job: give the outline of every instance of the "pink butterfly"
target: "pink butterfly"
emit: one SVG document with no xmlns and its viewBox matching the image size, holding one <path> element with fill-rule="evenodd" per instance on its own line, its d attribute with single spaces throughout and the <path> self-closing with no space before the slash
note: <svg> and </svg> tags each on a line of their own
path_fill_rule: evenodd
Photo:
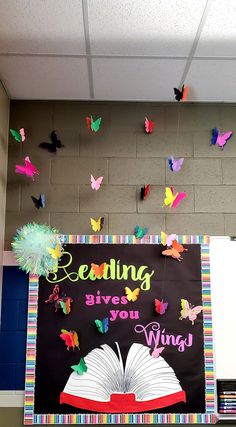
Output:
<svg viewBox="0 0 236 427">
<path fill-rule="evenodd" d="M 150 120 L 146 117 L 145 118 L 145 132 L 148 133 L 152 133 L 154 128 L 154 122 Z"/>
<path fill-rule="evenodd" d="M 188 318 L 192 323 L 193 326 L 195 320 L 197 319 L 197 315 L 203 310 L 203 306 L 194 306 L 190 304 L 187 300 L 183 299 L 181 299 L 181 308 L 179 320 L 182 320 Z"/>
<path fill-rule="evenodd" d="M 27 176 L 28 177 L 32 178 L 33 181 L 34 179 L 34 175 L 37 174 L 39 175 L 39 171 L 38 170 L 31 162 L 29 156 L 27 156 L 24 158 L 25 166 L 17 165 L 15 167 L 15 172 L 19 174 L 23 174 Z"/>
<path fill-rule="evenodd" d="M 216 142 L 216 143 L 221 149 L 222 151 L 224 147 L 232 135 L 233 132 L 231 131 L 229 131 L 225 133 L 220 133 L 219 131 L 218 136 Z"/>
<path fill-rule="evenodd" d="M 168 302 L 164 302 L 162 298 L 162 300 L 156 299 L 155 300 L 155 309 L 156 313 L 161 315 L 165 314 L 166 311 L 168 307 Z"/>
<path fill-rule="evenodd" d="M 91 173 L 91 188 L 94 190 L 98 191 L 100 187 L 103 180 L 103 176 L 99 177 L 100 178 L 95 179 Z"/>
<path fill-rule="evenodd" d="M 158 358 L 165 348 L 166 347 L 160 347 L 158 348 L 156 344 L 154 348 L 154 349 L 151 354 L 152 357 L 154 358 Z"/>
<path fill-rule="evenodd" d="M 169 158 L 168 156 L 168 161 L 169 167 L 172 172 L 179 172 L 182 167 L 184 160 L 184 158 L 180 158 L 176 159 L 172 156 L 170 156 Z"/>
<path fill-rule="evenodd" d="M 168 247 L 172 246 L 173 241 L 177 238 L 176 234 L 172 234 L 168 235 L 164 232 L 161 232 L 161 244 L 164 246 L 168 246 Z"/>
<path fill-rule="evenodd" d="M 21 128 L 19 131 L 19 132 L 21 136 L 22 142 L 24 142 L 26 138 L 25 136 L 25 132 L 24 128 Z"/>
</svg>

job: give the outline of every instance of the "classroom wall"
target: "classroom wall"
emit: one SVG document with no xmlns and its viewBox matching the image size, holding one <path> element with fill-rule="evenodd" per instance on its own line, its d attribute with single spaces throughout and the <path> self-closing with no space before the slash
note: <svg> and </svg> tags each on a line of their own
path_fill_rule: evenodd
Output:
<svg viewBox="0 0 236 427">
<path fill-rule="evenodd" d="M 46 102 L 12 101 L 10 126 L 15 129 L 25 126 L 27 138 L 23 146 L 10 137 L 9 147 L 6 230 L 5 248 L 10 250 L 10 243 L 17 227 L 29 221 L 47 222 L 65 233 L 91 233 L 90 217 L 106 216 L 102 233 L 132 234 L 135 225 L 145 226 L 149 227 L 149 233 L 158 233 L 162 230 L 184 234 L 193 234 L 228 235 L 236 233 L 236 104 L 183 104 L 84 102 Z M 165 185 L 173 184 L 179 191 L 188 191 L 188 198 L 175 210 L 162 207 Z M 223 152 L 216 146 L 209 146 L 211 130 L 214 126 L 235 131 L 235 135 L 227 145 Z M 41 173 L 33 183 L 30 179 L 15 174 L 15 163 L 23 164 L 23 156 L 28 154 Z M 49 141 L 49 134 L 53 128 L 57 130 L 65 147 L 59 150 L 57 154 L 50 154 L 37 146 L 42 141 Z M 181 173 L 175 174 L 169 172 L 166 159 L 170 154 L 186 157 Z M 102 116 L 101 130 L 97 133 L 87 132 L 85 117 L 91 114 L 96 118 Z M 98 192 L 93 192 L 90 187 L 90 172 L 96 177 L 104 175 L 104 183 Z M 38 211 L 33 205 L 30 195 L 39 196 L 43 191 L 46 196 L 46 207 Z M 144 133 L 143 124 L 146 115 L 157 123 L 154 132 L 151 136 Z M 139 199 L 140 186 L 148 183 L 152 185 L 149 198 L 144 202 Z"/>
<path fill-rule="evenodd" d="M 0 310 L 1 308 L 2 270 L 2 265 L 4 244 L 5 222 L 6 195 L 7 171 L 8 140 L 9 119 L 9 115 L 10 101 L 0 80 Z"/>
</svg>

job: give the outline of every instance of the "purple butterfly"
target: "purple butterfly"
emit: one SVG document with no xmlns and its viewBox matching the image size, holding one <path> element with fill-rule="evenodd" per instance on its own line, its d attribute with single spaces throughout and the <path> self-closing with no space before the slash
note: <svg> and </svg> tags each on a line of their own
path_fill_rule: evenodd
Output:
<svg viewBox="0 0 236 427">
<path fill-rule="evenodd" d="M 232 131 L 228 131 L 224 133 L 219 132 L 219 130 L 215 127 L 212 131 L 211 145 L 218 145 L 222 151 L 224 147 L 228 141 L 231 137 L 233 133 Z"/>
<path fill-rule="evenodd" d="M 169 167 L 172 172 L 176 172 L 180 171 L 180 170 L 182 167 L 184 160 L 184 158 L 175 159 L 173 156 L 169 156 L 171 157 L 168 157 L 168 161 Z"/>
</svg>

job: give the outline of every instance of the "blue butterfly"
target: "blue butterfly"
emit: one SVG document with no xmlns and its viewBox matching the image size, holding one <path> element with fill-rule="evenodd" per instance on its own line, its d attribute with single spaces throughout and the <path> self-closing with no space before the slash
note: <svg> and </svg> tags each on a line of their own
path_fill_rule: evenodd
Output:
<svg viewBox="0 0 236 427">
<path fill-rule="evenodd" d="M 108 332 L 108 317 L 105 318 L 101 320 L 96 319 L 95 322 L 95 324 L 99 332 L 103 334 L 107 332 Z"/>
<path fill-rule="evenodd" d="M 212 131 L 212 133 L 211 144 L 209 145 L 216 145 L 216 143 L 218 136 L 219 132 L 217 128 L 215 126 Z"/>
<path fill-rule="evenodd" d="M 147 234 L 148 228 L 141 228 L 140 226 L 136 226 L 134 230 L 134 234 L 137 239 L 141 239 Z"/>
</svg>

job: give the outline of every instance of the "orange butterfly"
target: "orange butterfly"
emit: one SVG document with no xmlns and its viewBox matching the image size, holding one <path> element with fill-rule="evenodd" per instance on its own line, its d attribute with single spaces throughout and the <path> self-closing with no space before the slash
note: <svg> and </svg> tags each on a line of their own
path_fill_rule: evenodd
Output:
<svg viewBox="0 0 236 427">
<path fill-rule="evenodd" d="M 106 264 L 105 262 L 100 265 L 100 266 L 96 264 L 92 263 L 91 262 L 91 267 L 93 272 L 96 277 L 97 278 L 101 279 L 103 277 L 105 270 Z"/>
<path fill-rule="evenodd" d="M 176 241 L 178 240 L 174 240 L 172 243 L 172 248 L 173 248 L 179 252 L 180 253 L 185 252 L 183 251 L 188 251 L 188 249 L 184 248 L 183 245 L 182 245 L 178 242 Z"/>
<path fill-rule="evenodd" d="M 179 261 L 180 261 L 184 258 L 182 258 L 180 253 L 176 249 L 172 247 L 172 248 L 167 249 L 163 251 L 162 252 L 163 255 L 172 257 L 173 258 L 178 260 Z"/>
</svg>

